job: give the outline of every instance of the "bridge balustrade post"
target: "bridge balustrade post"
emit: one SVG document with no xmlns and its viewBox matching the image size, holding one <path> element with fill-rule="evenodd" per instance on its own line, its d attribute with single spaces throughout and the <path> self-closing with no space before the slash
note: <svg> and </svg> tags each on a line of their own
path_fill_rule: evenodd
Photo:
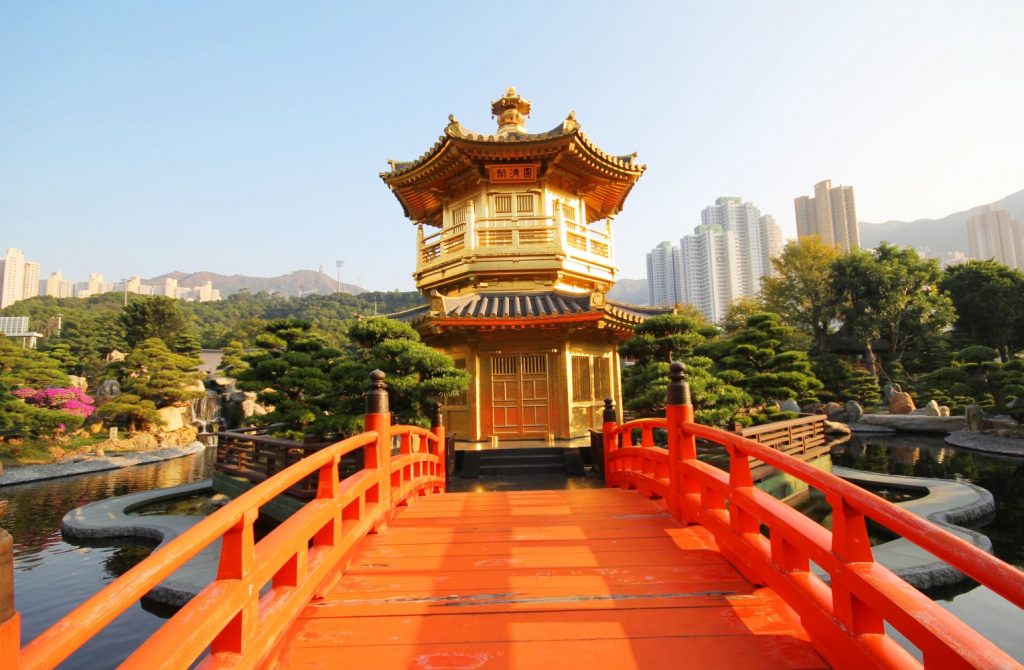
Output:
<svg viewBox="0 0 1024 670">
<path fill-rule="evenodd" d="M 697 482 L 687 482 L 683 474 L 682 461 L 696 459 L 696 444 L 695 437 L 686 431 L 684 424 L 693 421 L 693 411 L 689 386 L 686 380 L 685 365 L 677 361 L 670 365 L 669 383 L 666 393 L 666 421 L 668 428 L 669 471 L 670 485 L 670 510 L 674 518 L 680 521 L 691 522 L 696 520 L 685 518 L 683 497 L 687 492 L 695 493 L 699 491 Z"/>
<path fill-rule="evenodd" d="M 20 615 L 14 608 L 13 540 L 11 536 L 5 529 L 0 529 L 0 666 L 13 670 L 17 670 L 19 664 L 20 642 Z"/>
<path fill-rule="evenodd" d="M 602 418 L 603 474 L 606 485 L 614 483 L 610 463 L 611 453 L 615 446 L 615 437 L 612 433 L 617 426 L 617 421 L 616 410 L 612 398 L 605 398 Z"/>
<path fill-rule="evenodd" d="M 258 516 L 258 509 L 247 509 L 242 515 L 238 522 L 222 536 L 220 556 L 216 577 L 216 581 L 233 580 L 246 581 L 255 567 L 256 561 L 254 530 L 253 526 Z M 254 592 L 244 596 L 238 612 L 217 636 L 212 641 L 210 647 L 212 654 L 226 653 L 233 654 L 244 654 L 252 639 L 256 628 L 259 613 L 258 602 L 259 598 L 258 589 L 249 589 Z"/>
<path fill-rule="evenodd" d="M 439 472 L 434 473 L 442 477 L 443 482 L 438 492 L 445 492 L 448 482 L 447 449 L 445 428 L 443 424 L 442 410 L 442 406 L 439 402 L 434 404 L 434 409 L 431 424 L 431 430 L 437 438 L 437 442 L 436 447 L 437 451 Z"/>
<path fill-rule="evenodd" d="M 693 404 L 690 398 L 690 386 L 686 379 L 686 366 L 677 361 L 669 370 L 669 389 L 666 393 L 675 393 L 671 397 L 671 402 L 666 403 L 666 416 L 669 427 L 669 439 L 676 439 L 677 447 L 675 457 L 670 453 L 669 459 L 672 465 L 672 480 L 676 482 L 674 492 L 678 506 L 678 520 L 694 525 L 697 517 L 689 518 L 686 512 L 685 498 L 691 494 L 700 495 L 700 482 L 684 474 L 683 462 L 697 460 L 697 440 L 695 435 L 686 429 L 685 423 L 693 423 Z M 669 408 L 674 408 L 672 416 L 669 420 Z"/>
<path fill-rule="evenodd" d="M 391 495 L 391 418 L 388 393 L 385 381 L 386 375 L 382 370 L 375 370 L 370 373 L 371 382 L 365 398 L 364 432 L 376 431 L 379 437 L 375 443 L 364 447 L 364 468 L 376 470 L 377 474 L 376 492 L 372 489 L 367 492 L 367 504 L 375 503 L 383 506 L 385 513 L 377 530 L 381 530 L 386 524 L 392 510 Z"/>
</svg>

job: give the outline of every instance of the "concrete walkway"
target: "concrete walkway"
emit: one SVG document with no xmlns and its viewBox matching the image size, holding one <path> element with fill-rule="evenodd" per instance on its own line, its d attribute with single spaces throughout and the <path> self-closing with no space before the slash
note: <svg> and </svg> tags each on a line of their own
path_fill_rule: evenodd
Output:
<svg viewBox="0 0 1024 670">
<path fill-rule="evenodd" d="M 157 541 L 161 547 L 204 519 L 199 516 L 171 515 L 138 516 L 130 514 L 132 510 L 159 501 L 188 496 L 213 493 L 212 480 L 205 480 L 200 482 L 162 489 L 141 492 L 94 502 L 66 513 L 61 524 L 61 530 L 66 538 L 95 539 L 118 537 L 141 537 Z M 174 606 L 183 605 L 214 579 L 219 558 L 221 541 L 217 540 L 174 573 L 147 595 L 150 599 Z"/>
<path fill-rule="evenodd" d="M 933 523 L 988 552 L 992 552 L 992 544 L 987 536 L 956 524 L 973 522 L 991 515 L 995 510 L 994 500 L 990 492 L 973 484 L 958 481 L 879 474 L 833 466 L 833 474 L 858 485 L 874 488 L 888 487 L 928 492 L 923 497 L 897 504 L 902 508 Z M 964 575 L 906 539 L 900 538 L 872 547 L 875 559 L 914 586 L 922 589 L 954 583 L 964 579 Z"/>
<path fill-rule="evenodd" d="M 207 447 L 197 441 L 182 447 L 168 447 L 136 452 L 127 452 L 101 457 L 85 457 L 80 460 L 37 465 L 13 466 L 6 468 L 0 476 L 0 486 L 12 485 L 134 466 L 168 460 L 203 452 Z"/>
<path fill-rule="evenodd" d="M 1024 438 L 1003 437 L 989 433 L 966 431 L 956 431 L 947 436 L 944 441 L 953 446 L 993 454 L 1018 457 L 1024 457 Z"/>
</svg>

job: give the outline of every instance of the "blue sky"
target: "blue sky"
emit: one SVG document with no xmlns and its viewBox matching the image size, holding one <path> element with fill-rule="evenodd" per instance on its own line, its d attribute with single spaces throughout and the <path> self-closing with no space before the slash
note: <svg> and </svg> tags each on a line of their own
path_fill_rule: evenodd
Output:
<svg viewBox="0 0 1024 670">
<path fill-rule="evenodd" d="M 390 159 L 407 160 L 422 154 L 440 135 L 451 112 L 470 130 L 492 132 L 489 103 L 512 84 L 534 103 L 529 129 L 547 131 L 574 109 L 587 134 L 609 153 L 637 153 L 648 168 L 616 222 L 616 255 L 624 277 L 643 277 L 644 253 L 664 239 L 678 239 L 699 223 L 699 211 L 721 195 L 739 195 L 775 215 L 787 236 L 795 236 L 792 200 L 823 178 L 854 186 L 860 218 L 865 221 L 938 217 L 1024 189 L 1024 86 L 1024 2 L 786 2 L 359 3 L 167 2 L 0 2 L 0 247 L 21 247 L 28 257 L 77 280 L 96 270 L 109 278 L 202 270 L 266 276 L 322 265 L 333 276 L 335 259 L 345 259 L 343 279 L 373 289 L 412 288 L 415 230 L 377 175 Z"/>
</svg>

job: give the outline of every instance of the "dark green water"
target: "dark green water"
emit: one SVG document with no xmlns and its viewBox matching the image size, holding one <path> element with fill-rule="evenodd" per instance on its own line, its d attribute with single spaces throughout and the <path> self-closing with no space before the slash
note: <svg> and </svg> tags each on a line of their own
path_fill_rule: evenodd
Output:
<svg viewBox="0 0 1024 670">
<path fill-rule="evenodd" d="M 8 500 L 8 508 L 0 523 L 14 538 L 15 604 L 22 617 L 22 642 L 26 643 L 148 555 L 154 545 L 141 541 L 64 542 L 60 532 L 60 523 L 65 513 L 89 502 L 146 490 L 170 487 L 211 477 L 215 449 L 204 453 L 159 463 L 0 488 L 0 500 Z M 64 669 L 96 670 L 115 667 L 143 640 L 159 627 L 171 612 L 164 608 L 136 603 L 59 668 Z"/>
<path fill-rule="evenodd" d="M 963 479 L 989 490 L 993 495 L 996 507 L 994 518 L 978 530 L 992 539 L 995 556 L 1024 570 L 1024 459 L 1003 457 L 950 447 L 941 438 L 901 435 L 897 437 L 856 438 L 831 452 L 834 465 L 881 473 L 949 479 Z M 995 593 L 973 582 L 967 581 L 930 594 L 939 603 L 1020 661 L 1024 661 L 1024 612 Z"/>
</svg>

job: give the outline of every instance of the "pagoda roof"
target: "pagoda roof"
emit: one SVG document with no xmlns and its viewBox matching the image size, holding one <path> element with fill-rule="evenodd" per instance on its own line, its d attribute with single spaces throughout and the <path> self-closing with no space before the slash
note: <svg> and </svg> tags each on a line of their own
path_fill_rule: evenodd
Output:
<svg viewBox="0 0 1024 670">
<path fill-rule="evenodd" d="M 605 152 L 592 142 L 583 131 L 573 112 L 559 125 L 546 132 L 529 134 L 521 123 L 510 123 L 500 126 L 496 134 L 486 135 L 469 131 L 452 116 L 437 142 L 418 158 L 407 162 L 389 161 L 390 170 L 379 175 L 392 190 L 402 205 L 406 216 L 417 222 L 440 226 L 444 197 L 452 183 L 466 176 L 484 177 L 486 164 L 519 161 L 541 161 L 541 180 L 556 172 L 576 187 L 586 202 L 588 222 L 597 221 L 621 212 L 625 197 L 647 167 L 636 162 L 636 154 L 614 155 Z M 530 106 L 509 89 L 502 101 Z"/>
<path fill-rule="evenodd" d="M 430 320 L 452 326 L 472 327 L 480 325 L 493 326 L 520 327 L 535 324 L 608 320 L 624 326 L 635 326 L 651 316 L 672 312 L 671 308 L 648 307 L 610 301 L 596 305 L 592 295 L 557 291 L 542 292 L 484 292 L 452 297 L 435 294 L 428 305 L 423 305 L 390 315 L 389 317 L 415 326 Z"/>
</svg>

